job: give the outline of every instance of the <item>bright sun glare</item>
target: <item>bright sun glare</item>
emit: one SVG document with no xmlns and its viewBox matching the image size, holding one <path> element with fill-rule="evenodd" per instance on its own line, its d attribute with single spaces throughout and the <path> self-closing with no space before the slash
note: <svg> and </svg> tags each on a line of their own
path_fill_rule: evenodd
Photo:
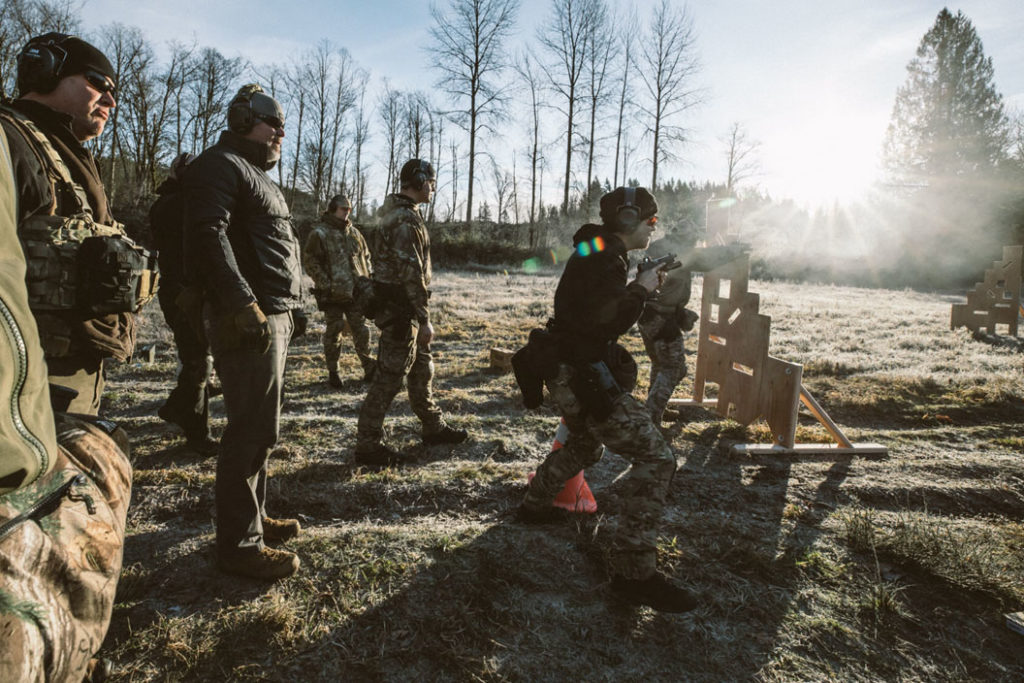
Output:
<svg viewBox="0 0 1024 683">
<path fill-rule="evenodd" d="M 814 110 L 807 112 L 779 135 L 780 154 L 775 157 L 781 160 L 768 172 L 774 177 L 775 195 L 779 197 L 790 197 L 813 208 L 830 206 L 835 203 L 850 204 L 863 196 L 879 175 L 878 161 L 882 144 L 881 133 L 864 117 L 821 102 Z"/>
</svg>

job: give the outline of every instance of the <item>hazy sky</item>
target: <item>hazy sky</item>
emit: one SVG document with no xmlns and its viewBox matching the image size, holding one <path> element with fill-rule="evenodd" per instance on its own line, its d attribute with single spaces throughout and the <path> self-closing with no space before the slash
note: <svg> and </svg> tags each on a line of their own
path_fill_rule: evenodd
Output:
<svg viewBox="0 0 1024 683">
<path fill-rule="evenodd" d="M 732 121 L 739 121 L 761 145 L 762 175 L 755 181 L 774 195 L 812 202 L 849 198 L 850 190 L 862 190 L 876 175 L 877 163 L 896 90 L 905 81 L 906 65 L 943 6 L 963 11 L 973 24 L 994 64 L 996 84 L 1010 108 L 1024 109 L 1024 3 L 1019 0 L 966 0 L 957 4 L 909 0 L 693 0 L 686 5 L 695 25 L 702 68 L 699 78 L 707 90 L 706 102 L 683 121 L 693 131 L 693 142 L 682 151 L 683 161 L 660 171 L 658 177 L 725 181 L 723 139 Z M 386 77 L 399 89 L 429 89 L 437 78 L 429 68 L 429 2 L 318 0 L 173 0 L 85 0 L 86 31 L 114 21 L 139 27 L 156 45 L 174 39 L 217 48 L 227 56 L 242 56 L 255 64 L 284 63 L 325 37 L 348 49 L 357 62 L 371 72 L 371 84 Z M 535 29 L 550 16 L 551 0 L 522 0 L 516 44 L 530 41 L 536 52 Z M 507 139 L 517 140 L 526 133 L 521 118 L 509 124 L 509 136 L 486 142 L 484 148 L 504 159 L 512 158 Z M 649 149 L 639 148 L 629 171 L 643 182 L 650 178 Z M 638 0 L 634 3 L 645 22 L 656 0 Z M 600 170 L 600 177 L 611 176 L 612 141 Z M 555 193 L 557 170 L 548 170 L 544 185 Z M 552 132 L 563 124 L 559 114 L 550 112 Z M 559 144 L 551 151 L 552 169 L 558 169 Z M 629 3 L 610 0 L 611 8 L 622 12 Z"/>
</svg>

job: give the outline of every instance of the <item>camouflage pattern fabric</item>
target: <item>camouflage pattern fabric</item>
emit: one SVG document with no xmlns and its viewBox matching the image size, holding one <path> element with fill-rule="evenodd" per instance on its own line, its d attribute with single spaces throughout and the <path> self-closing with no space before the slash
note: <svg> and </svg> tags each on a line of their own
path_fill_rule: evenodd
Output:
<svg viewBox="0 0 1024 683">
<path fill-rule="evenodd" d="M 375 362 L 370 353 L 370 330 L 364 317 L 350 305 L 340 304 L 330 304 L 323 307 L 325 315 L 326 329 L 324 335 L 324 347 L 326 367 L 331 372 L 338 372 L 342 337 L 347 322 L 358 358 L 365 374 L 371 372 Z"/>
<path fill-rule="evenodd" d="M 644 345 L 651 362 L 651 371 L 649 389 L 646 405 L 654 425 L 661 424 L 666 407 L 680 381 L 687 374 L 684 338 L 681 334 L 671 339 L 657 339 L 659 333 L 666 324 L 674 323 L 674 315 L 647 312 L 638 325 Z"/>
<path fill-rule="evenodd" d="M 351 302 L 354 284 L 357 276 L 370 277 L 372 272 L 369 249 L 361 233 L 348 221 L 342 221 L 333 215 L 325 214 L 309 235 L 302 253 L 303 265 L 307 274 L 312 278 L 315 288 L 320 292 L 317 303 L 342 304 Z"/>
<path fill-rule="evenodd" d="M 421 422 L 424 434 L 438 433 L 443 427 L 441 412 L 432 398 L 432 382 L 434 367 L 430 351 L 415 342 L 419 327 L 415 321 L 405 323 L 398 322 L 381 330 L 376 371 L 361 408 L 358 421 L 356 450 L 365 452 L 376 447 L 382 440 L 384 419 L 391 404 L 401 387 L 403 378 L 408 375 L 407 388 L 411 409 Z"/>
<path fill-rule="evenodd" d="M 551 398 L 565 419 L 570 435 L 564 447 L 550 453 L 538 468 L 523 502 L 528 508 L 541 509 L 550 505 L 567 480 L 583 469 L 597 462 L 602 454 L 602 444 L 631 462 L 632 466 L 621 499 L 622 506 L 617 530 L 612 540 L 611 573 L 642 580 L 656 570 L 657 529 L 661 519 L 668 489 L 676 468 L 675 456 L 651 420 L 645 408 L 631 395 L 624 393 L 616 399 L 611 414 L 602 422 L 583 414 L 582 408 L 569 386 L 573 371 L 570 366 L 562 363 L 558 376 L 547 383 Z"/>
<path fill-rule="evenodd" d="M 417 204 L 410 198 L 401 194 L 391 194 L 383 202 L 381 223 L 375 235 L 374 262 L 374 281 L 401 286 L 412 309 L 414 319 L 422 323 L 429 321 L 428 298 L 432 271 L 429 235 Z"/>
<path fill-rule="evenodd" d="M 88 662 L 104 639 L 110 620 L 121 566 L 126 517 L 131 491 L 131 467 L 126 453 L 127 440 L 118 428 L 109 435 L 96 425 L 58 414 L 56 427 L 59 447 L 54 468 L 36 482 L 0 498 L 0 681 L 82 681 Z"/>
<path fill-rule="evenodd" d="M 667 272 L 664 279 L 658 289 L 657 295 L 650 299 L 645 308 L 652 309 L 658 313 L 671 314 L 679 307 L 684 306 L 689 302 L 692 286 L 692 273 L 681 268 L 677 268 Z"/>
</svg>

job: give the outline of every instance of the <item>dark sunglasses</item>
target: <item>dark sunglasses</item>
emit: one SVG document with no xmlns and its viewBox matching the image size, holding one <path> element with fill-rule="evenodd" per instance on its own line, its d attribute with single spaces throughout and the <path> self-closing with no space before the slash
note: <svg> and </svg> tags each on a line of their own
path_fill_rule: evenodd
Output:
<svg viewBox="0 0 1024 683">
<path fill-rule="evenodd" d="M 108 77 L 94 70 L 88 70 L 83 73 L 83 76 L 91 86 L 99 92 L 108 93 L 112 96 L 116 96 L 116 86 Z"/>
<path fill-rule="evenodd" d="M 269 126 L 275 129 L 285 129 L 285 122 L 281 119 L 274 116 L 255 113 L 254 116 L 259 120 L 265 123 Z"/>
</svg>

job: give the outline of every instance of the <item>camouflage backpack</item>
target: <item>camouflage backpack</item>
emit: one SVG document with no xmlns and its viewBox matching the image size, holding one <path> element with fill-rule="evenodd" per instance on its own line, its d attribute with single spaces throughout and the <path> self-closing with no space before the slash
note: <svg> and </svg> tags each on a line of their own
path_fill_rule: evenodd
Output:
<svg viewBox="0 0 1024 683">
<path fill-rule="evenodd" d="M 12 174 L 4 134 L 0 128 L 0 681 L 82 680 L 88 664 L 107 632 L 120 570 L 127 506 L 130 498 L 131 472 L 123 430 L 101 419 L 91 423 L 51 412 L 46 367 L 25 285 L 26 266 L 15 228 L 15 202 Z"/>
</svg>

